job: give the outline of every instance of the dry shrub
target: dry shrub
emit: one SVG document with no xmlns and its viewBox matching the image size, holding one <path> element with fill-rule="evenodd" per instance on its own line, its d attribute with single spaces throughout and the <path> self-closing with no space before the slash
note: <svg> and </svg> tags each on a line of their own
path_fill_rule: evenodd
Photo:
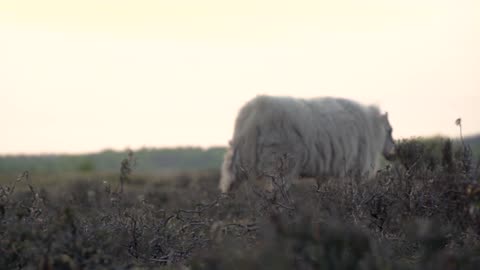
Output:
<svg viewBox="0 0 480 270">
<path fill-rule="evenodd" d="M 126 179 L 135 179 L 135 172 L 123 170 L 123 192 L 116 185 L 97 181 L 78 181 L 54 190 L 38 190 L 26 175 L 0 188 L 0 265 L 5 269 L 185 269 L 283 269 L 479 269 L 480 209 L 480 186 L 474 176 L 479 174 L 466 164 L 466 154 L 458 154 L 445 143 L 440 149 L 440 156 L 420 162 L 416 165 L 404 166 L 406 161 L 401 159 L 379 172 L 375 181 L 363 183 L 350 179 L 332 180 L 318 187 L 308 182 L 296 184 L 287 193 L 267 194 L 247 186 L 228 196 L 220 195 L 217 189 L 218 172 L 206 172 L 165 182 L 160 185 L 148 184 L 144 189 Z M 425 149 L 416 153 L 419 142 L 409 142 L 404 150 L 400 143 L 400 151 L 413 160 L 425 155 Z M 19 185 L 27 185 L 22 191 L 15 189 Z"/>
</svg>

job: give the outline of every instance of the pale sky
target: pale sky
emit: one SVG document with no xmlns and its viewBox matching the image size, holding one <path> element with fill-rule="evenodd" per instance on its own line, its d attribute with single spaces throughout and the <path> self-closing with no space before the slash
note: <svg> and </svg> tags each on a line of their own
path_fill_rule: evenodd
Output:
<svg viewBox="0 0 480 270">
<path fill-rule="evenodd" d="M 145 0 L 127 1 L 119 0 L 43 1 L 0 0 L 0 154 L 27 153 L 79 153 L 97 151 L 108 148 L 119 149 L 145 147 L 226 145 L 232 134 L 235 116 L 242 105 L 257 94 L 285 95 L 301 97 L 336 96 L 351 98 L 366 104 L 376 104 L 389 113 L 396 138 L 437 135 L 458 136 L 458 128 L 454 124 L 455 118 L 462 117 L 465 135 L 480 133 L 480 1 L 476 0 L 263 0 L 228 1 L 224 0 Z"/>
</svg>

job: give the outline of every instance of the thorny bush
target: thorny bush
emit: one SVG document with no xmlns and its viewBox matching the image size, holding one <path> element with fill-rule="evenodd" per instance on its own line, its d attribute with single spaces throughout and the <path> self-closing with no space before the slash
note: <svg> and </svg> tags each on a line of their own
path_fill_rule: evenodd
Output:
<svg viewBox="0 0 480 270">
<path fill-rule="evenodd" d="M 217 187 L 219 175 L 217 171 L 182 175 L 180 181 L 158 182 L 154 177 L 136 186 L 135 174 L 122 163 L 122 191 L 101 180 L 81 180 L 58 189 L 42 189 L 35 186 L 35 176 L 26 172 L 12 182 L 3 184 L 0 189 L 0 269 L 480 269 L 480 187 L 475 169 L 471 157 L 452 149 L 448 141 L 442 144 L 438 155 L 425 160 L 427 151 L 418 140 L 399 145 L 400 159 L 379 172 L 375 180 L 363 183 L 350 179 L 332 180 L 319 186 L 305 180 L 294 184 L 285 196 L 268 196 L 243 184 L 234 194 L 220 195 Z"/>
</svg>

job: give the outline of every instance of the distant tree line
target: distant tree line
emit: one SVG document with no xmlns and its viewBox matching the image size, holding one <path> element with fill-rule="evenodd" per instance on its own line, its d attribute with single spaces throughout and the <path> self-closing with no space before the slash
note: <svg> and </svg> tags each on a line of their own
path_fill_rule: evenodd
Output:
<svg viewBox="0 0 480 270">
<path fill-rule="evenodd" d="M 129 150 L 121 151 L 106 150 L 98 153 L 78 155 L 28 155 L 6 156 L 0 156 L 0 173 L 14 173 L 23 171 L 52 173 L 55 172 L 118 172 L 122 161 L 127 155 Z M 169 170 L 175 171 L 180 170 L 192 170 L 218 168 L 220 165 L 226 149 L 222 147 L 216 147 L 205 149 L 197 147 L 187 147 L 185 148 L 169 148 L 161 149 L 145 148 L 134 151 L 135 171 L 147 173 L 152 173 Z"/>
<path fill-rule="evenodd" d="M 127 155 L 129 150 L 121 151 L 106 150 L 98 153 L 78 155 L 32 155 L 0 156 L 0 173 L 20 173 L 27 170 L 31 172 L 53 173 L 58 172 L 118 172 L 122 161 Z M 181 147 L 179 148 L 144 148 L 134 151 L 134 171 L 144 173 L 154 173 L 168 171 L 192 170 L 215 169 L 220 167 L 226 148 L 222 147 L 214 147 L 206 149 L 198 147 Z M 430 154 L 425 156 L 439 156 L 441 151 L 439 147 L 446 138 L 438 137 L 420 139 L 423 145 L 423 151 Z M 471 150 L 474 157 L 480 157 L 480 135 L 465 138 L 464 142 Z M 403 144 L 409 141 L 413 148 L 418 141 L 418 138 L 397 141 Z M 462 144 L 461 140 L 455 139 L 454 142 L 457 146 Z"/>
</svg>

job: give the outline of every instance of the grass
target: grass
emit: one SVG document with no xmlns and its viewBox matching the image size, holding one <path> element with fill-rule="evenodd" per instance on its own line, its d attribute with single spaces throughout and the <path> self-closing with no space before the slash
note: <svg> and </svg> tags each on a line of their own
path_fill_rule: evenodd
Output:
<svg viewBox="0 0 480 270">
<path fill-rule="evenodd" d="M 18 178 L 14 175 L 3 175 L 0 179 L 0 265 L 2 269 L 403 269 L 480 269 L 480 193 L 479 174 L 472 157 L 453 147 L 449 150 L 446 141 L 433 150 L 421 140 L 411 140 L 399 143 L 399 159 L 377 174 L 375 181 L 359 182 L 352 179 L 331 180 L 318 187 L 308 181 L 301 181 L 292 186 L 287 199 L 281 194 L 266 194 L 245 183 L 233 194 L 222 196 L 217 189 L 219 174 L 217 170 L 189 172 L 163 175 L 151 174 L 138 175 L 131 164 L 118 164 L 119 174 L 97 174 L 93 173 L 49 175 L 25 174 Z M 124 183 L 123 192 L 120 187 L 120 177 Z"/>
</svg>

